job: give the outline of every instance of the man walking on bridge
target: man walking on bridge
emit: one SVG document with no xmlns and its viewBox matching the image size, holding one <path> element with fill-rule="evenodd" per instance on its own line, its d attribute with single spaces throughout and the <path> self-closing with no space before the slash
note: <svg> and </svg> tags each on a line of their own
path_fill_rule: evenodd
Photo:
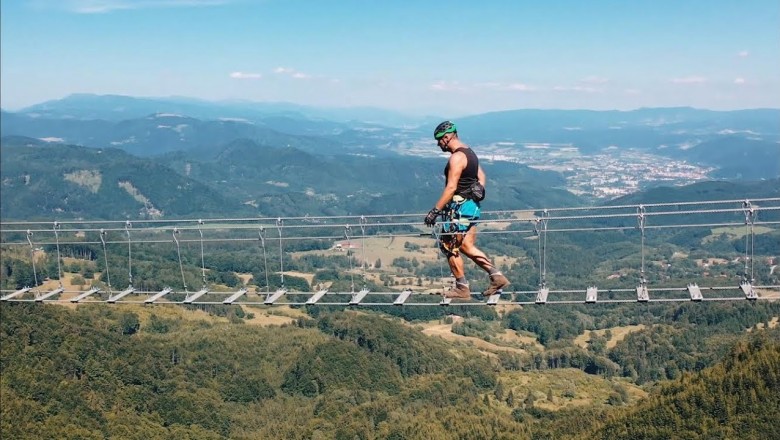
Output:
<svg viewBox="0 0 780 440">
<path fill-rule="evenodd" d="M 435 128 L 434 135 L 440 149 L 451 154 L 444 171 L 445 187 L 439 199 L 424 220 L 427 226 L 434 226 L 439 216 L 444 217 L 440 247 L 447 259 L 452 273 L 456 280 L 455 286 L 443 295 L 448 298 L 459 299 L 469 299 L 472 295 L 465 275 L 463 259 L 460 254 L 464 254 L 490 275 L 490 285 L 482 294 L 489 297 L 509 285 L 509 281 L 493 264 L 483 251 L 476 247 L 476 221 L 480 216 L 480 202 L 484 199 L 486 178 L 474 151 L 461 141 L 458 136 L 456 125 L 449 121 L 444 121 Z"/>
</svg>

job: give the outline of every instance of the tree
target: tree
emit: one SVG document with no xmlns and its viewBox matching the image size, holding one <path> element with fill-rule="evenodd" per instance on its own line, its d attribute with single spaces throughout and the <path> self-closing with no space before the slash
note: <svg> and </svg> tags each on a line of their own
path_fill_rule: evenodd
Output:
<svg viewBox="0 0 780 440">
<path fill-rule="evenodd" d="M 140 323 L 138 317 L 135 313 L 124 313 L 120 316 L 119 323 L 119 327 L 121 335 L 131 335 L 137 332 L 140 327 Z"/>
<path fill-rule="evenodd" d="M 515 405 L 515 399 L 514 394 L 512 390 L 511 389 L 507 396 L 506 401 L 507 405 L 510 407 L 514 407 Z"/>
<path fill-rule="evenodd" d="M 529 391 L 523 403 L 525 403 L 524 404 L 526 408 L 533 407 L 534 405 L 535 400 L 535 396 L 533 395 L 533 391 L 529 390 Z"/>
<path fill-rule="evenodd" d="M 504 398 L 504 391 L 505 393 L 503 382 L 499 380 L 494 391 L 494 396 L 495 396 L 497 400 L 502 401 Z"/>
</svg>

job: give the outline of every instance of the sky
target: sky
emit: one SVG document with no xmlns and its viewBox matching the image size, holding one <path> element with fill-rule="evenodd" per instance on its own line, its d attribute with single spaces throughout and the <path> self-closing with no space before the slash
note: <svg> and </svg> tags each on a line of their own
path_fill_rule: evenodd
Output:
<svg viewBox="0 0 780 440">
<path fill-rule="evenodd" d="M 369 106 L 422 114 L 459 115 L 523 108 L 556 109 L 628 110 L 644 107 L 688 106 L 717 110 L 780 107 L 780 0 L 450 0 L 3 0 L 0 4 L 0 107 L 12 111 L 74 93 L 115 94 L 142 97 L 185 96 L 213 101 L 240 100 L 293 103 L 325 107 Z"/>
</svg>

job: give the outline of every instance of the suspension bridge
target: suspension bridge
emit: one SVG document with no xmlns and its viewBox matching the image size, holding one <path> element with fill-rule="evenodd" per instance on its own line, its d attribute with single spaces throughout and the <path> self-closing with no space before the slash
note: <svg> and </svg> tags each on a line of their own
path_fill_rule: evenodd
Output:
<svg viewBox="0 0 780 440">
<path fill-rule="evenodd" d="M 97 304 L 126 304 L 245 305 L 268 306 L 282 305 L 370 306 L 428 306 L 456 304 L 462 306 L 524 305 L 539 304 L 587 304 L 766 300 L 780 297 L 780 284 L 755 284 L 755 245 L 758 227 L 776 229 L 780 223 L 780 198 L 751 199 L 494 211 L 484 212 L 478 223 L 480 235 L 516 235 L 537 241 L 538 288 L 531 290 L 504 290 L 484 299 L 480 293 L 472 293 L 472 301 L 452 303 L 449 298 L 435 297 L 422 289 L 407 288 L 400 291 L 375 291 L 355 285 L 355 277 L 366 271 L 365 240 L 379 238 L 397 239 L 429 236 L 433 247 L 445 233 L 438 226 L 431 229 L 422 226 L 423 214 L 394 214 L 260 218 L 98 220 L 0 221 L 0 247 L 17 255 L 29 252 L 35 285 L 0 292 L 2 302 Z M 702 286 L 683 280 L 655 286 L 647 279 L 646 235 L 663 229 L 688 230 L 714 228 L 744 228 L 745 250 L 740 259 L 743 264 L 740 280 L 725 280 L 719 285 Z M 634 231 L 640 249 L 638 275 L 632 284 L 604 289 L 596 285 L 584 285 L 576 289 L 558 289 L 548 281 L 548 256 L 557 250 L 547 239 L 557 234 L 596 233 L 607 231 Z M 347 292 L 321 289 L 311 292 L 296 291 L 285 287 L 285 244 L 309 240 L 347 242 L 351 287 Z M 252 292 L 247 286 L 227 292 L 207 284 L 206 246 L 222 244 L 254 249 L 264 257 L 264 285 Z M 145 291 L 132 285 L 145 274 L 133 271 L 133 251 L 151 245 L 171 247 L 176 252 L 182 285 L 166 287 L 158 291 Z M 87 286 L 80 290 L 66 289 L 63 280 L 61 247 L 68 245 L 97 245 L 102 251 L 105 279 L 98 285 Z M 39 278 L 36 254 L 44 249 L 57 255 L 58 287 L 46 289 Z M 187 283 L 182 256 L 184 246 L 198 248 L 202 283 L 197 289 Z M 279 288 L 270 289 L 268 255 L 273 252 L 279 259 Z M 126 269 L 130 285 L 116 289 L 111 282 L 111 272 Z M 110 267 L 108 256 L 119 251 L 127 257 L 127 267 Z M 439 257 L 443 274 L 448 272 L 443 257 Z M 359 269 L 356 254 L 363 251 Z M 353 243 L 361 243 L 359 250 L 353 252 Z"/>
</svg>

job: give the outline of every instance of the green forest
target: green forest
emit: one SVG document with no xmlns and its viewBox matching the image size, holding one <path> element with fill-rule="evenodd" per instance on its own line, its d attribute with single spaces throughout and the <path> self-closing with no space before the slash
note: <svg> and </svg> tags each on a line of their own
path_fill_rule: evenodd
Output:
<svg viewBox="0 0 780 440">
<path fill-rule="evenodd" d="M 761 300 L 584 304 L 581 296 L 561 294 L 550 299 L 575 299 L 578 304 L 501 305 L 497 307 L 437 306 L 440 298 L 421 294 L 441 286 L 448 271 L 430 232 L 413 223 L 372 225 L 367 238 L 386 253 L 366 260 L 359 250 L 334 250 L 335 241 L 349 240 L 344 225 L 289 221 L 282 250 L 282 230 L 255 224 L 258 213 L 330 215 L 359 212 L 404 212 L 427 209 L 429 195 L 439 190 L 440 161 L 400 159 L 384 163 L 393 173 L 376 173 L 379 164 L 352 157 L 323 162 L 296 151 L 280 150 L 300 169 L 317 169 L 309 181 L 296 181 L 293 188 L 268 184 L 290 170 L 266 157 L 244 160 L 256 144 L 236 141 L 214 157 L 167 156 L 165 165 L 131 157 L 120 150 L 4 145 L 15 161 L 3 161 L 5 206 L 14 206 L 14 217 L 44 218 L 31 236 L 18 223 L 4 227 L 0 279 L 4 293 L 31 286 L 34 290 L 0 306 L 0 437 L 28 439 L 609 439 L 767 439 L 776 437 L 780 398 L 780 302 L 770 297 Z M 540 285 L 562 290 L 599 286 L 599 300 L 632 297 L 615 293 L 644 279 L 653 288 L 678 288 L 696 282 L 707 297 L 742 295 L 737 286 L 746 279 L 763 286 L 780 285 L 780 232 L 773 226 L 743 224 L 745 213 L 712 211 L 690 221 L 683 212 L 712 206 L 670 205 L 668 215 L 650 217 L 651 229 L 639 231 L 636 216 L 598 218 L 602 212 L 579 207 L 580 222 L 550 222 L 562 231 L 543 235 L 513 215 L 492 214 L 506 224 L 480 228 L 479 244 L 513 283 L 503 301 L 532 301 Z M 70 304 L 64 296 L 55 304 L 33 304 L 37 290 L 63 282 L 82 291 L 98 286 L 97 300 L 130 285 L 142 293 L 174 288 L 167 300 L 181 302 L 187 293 L 207 286 L 211 299 L 245 287 L 250 292 L 235 304 Z M 561 182 L 548 173 L 496 164 L 488 165 L 497 182 L 490 196 L 516 207 L 540 206 L 540 201 L 577 207 L 582 202 L 555 189 Z M 712 182 L 680 188 L 661 188 L 611 202 L 629 204 L 775 197 L 779 187 L 766 182 L 737 184 Z M 322 285 L 341 298 L 361 287 L 386 294 L 372 296 L 387 301 L 393 293 L 410 287 L 425 306 L 290 306 Z M 64 219 L 88 216 L 137 219 L 133 230 L 103 223 L 72 220 L 58 236 L 51 226 L 52 212 Z M 338 204 L 326 194 L 307 195 L 318 179 L 343 190 L 368 181 L 347 204 Z M 143 223 L 159 210 L 169 217 L 203 216 L 206 241 L 191 222 Z M 289 291 L 273 308 L 240 303 L 282 287 Z M 474 292 L 487 286 L 487 276 L 467 262 L 466 271 Z M 251 219 L 252 225 L 211 224 L 218 212 Z M 377 195 L 401 169 L 412 175 L 390 193 Z M 762 210 L 760 221 L 778 221 L 778 210 Z M 703 223 L 699 228 L 675 228 L 675 222 Z M 140 195 L 164 202 L 150 206 Z M 353 224 L 354 236 L 365 225 Z"/>
<path fill-rule="evenodd" d="M 488 335 L 503 327 L 536 337 L 571 320 L 556 340 L 518 354 L 488 355 L 475 347 L 421 334 L 416 323 L 374 312 L 312 310 L 283 325 L 257 326 L 244 319 L 225 320 L 191 306 L 129 306 L 81 305 L 74 308 L 9 302 L 1 304 L 2 438 L 49 439 L 264 439 L 388 439 L 496 438 L 500 439 L 615 438 L 773 438 L 780 404 L 780 328 L 768 326 L 771 317 L 780 315 L 780 303 L 747 303 L 604 307 L 602 315 L 586 316 L 579 307 L 527 308 L 480 318 L 466 318 L 455 332 Z M 594 333 L 586 349 L 570 344 L 573 336 L 584 329 L 608 328 L 624 322 L 646 325 L 608 350 Z M 567 405 L 583 396 L 590 396 L 586 405 Z M 262 310 L 245 307 L 245 318 Z"/>
</svg>

